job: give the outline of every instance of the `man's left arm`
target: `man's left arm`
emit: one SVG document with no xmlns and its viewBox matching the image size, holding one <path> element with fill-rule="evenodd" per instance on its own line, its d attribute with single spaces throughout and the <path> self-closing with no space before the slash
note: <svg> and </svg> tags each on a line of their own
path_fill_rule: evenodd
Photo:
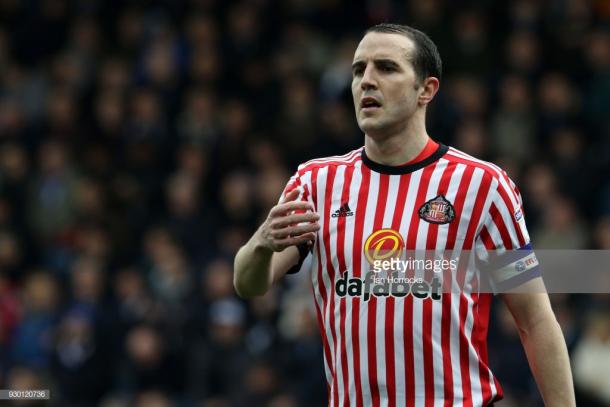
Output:
<svg viewBox="0 0 610 407">
<path fill-rule="evenodd" d="M 546 406 L 575 406 L 575 396 L 569 358 L 563 334 L 552 309 L 541 278 L 536 278 L 519 287 L 519 292 L 509 292 L 501 294 L 500 297 L 509 309 L 517 325 L 522 343 L 532 372 Z"/>
</svg>

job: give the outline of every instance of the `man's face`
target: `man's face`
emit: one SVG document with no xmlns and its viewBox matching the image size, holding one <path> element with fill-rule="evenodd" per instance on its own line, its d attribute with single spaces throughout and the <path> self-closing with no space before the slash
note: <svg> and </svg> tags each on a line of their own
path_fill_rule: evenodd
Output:
<svg viewBox="0 0 610 407">
<path fill-rule="evenodd" d="M 352 68 L 352 91 L 356 115 L 359 126 L 368 136 L 382 136 L 396 133 L 405 128 L 418 106 L 418 98 L 421 88 L 418 83 L 413 66 L 410 61 L 414 51 L 414 43 L 408 38 L 399 34 L 377 33 L 373 32 L 364 36 L 355 52 Z"/>
</svg>

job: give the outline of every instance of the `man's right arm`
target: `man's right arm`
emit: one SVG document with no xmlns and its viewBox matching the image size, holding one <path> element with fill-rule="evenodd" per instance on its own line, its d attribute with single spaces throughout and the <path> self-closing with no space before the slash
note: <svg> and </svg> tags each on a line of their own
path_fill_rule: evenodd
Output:
<svg viewBox="0 0 610 407">
<path fill-rule="evenodd" d="M 265 221 L 246 244 L 237 253 L 234 263 L 234 286 L 238 295 L 243 298 L 264 295 L 270 287 L 298 262 L 299 256 L 298 245 L 314 241 L 319 226 L 317 222 L 319 218 L 310 202 L 295 201 L 300 193 L 296 189 L 286 195 L 285 201 L 273 207 Z"/>
</svg>

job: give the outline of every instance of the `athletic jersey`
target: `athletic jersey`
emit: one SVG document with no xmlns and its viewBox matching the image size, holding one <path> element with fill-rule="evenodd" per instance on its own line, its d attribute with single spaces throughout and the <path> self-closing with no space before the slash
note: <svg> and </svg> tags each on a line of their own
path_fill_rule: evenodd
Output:
<svg viewBox="0 0 610 407">
<path fill-rule="evenodd" d="M 383 235 L 398 242 L 407 249 L 495 251 L 516 254 L 516 249 L 529 247 L 529 237 L 523 216 L 520 193 L 504 171 L 493 164 L 479 160 L 456 149 L 440 144 L 432 154 L 420 161 L 397 167 L 381 165 L 368 158 L 363 147 L 344 155 L 312 160 L 301 165 L 285 187 L 284 195 L 297 187 L 301 192 L 300 199 L 311 202 L 320 216 L 317 239 L 310 252 L 300 247 L 301 261 L 294 271 L 298 271 L 306 255 L 311 257 L 310 272 L 316 312 L 323 343 L 324 363 L 330 406 L 421 406 L 486 405 L 502 397 L 502 390 L 488 365 L 486 341 L 491 294 L 477 292 L 477 285 L 471 282 L 473 275 L 462 275 L 462 289 L 441 294 L 414 290 L 410 295 L 364 295 L 359 289 L 371 267 L 370 246 Z M 507 271 L 504 278 L 499 265 L 496 284 L 505 285 L 514 280 L 525 281 L 538 275 L 538 267 L 529 267 L 517 277 Z"/>
</svg>

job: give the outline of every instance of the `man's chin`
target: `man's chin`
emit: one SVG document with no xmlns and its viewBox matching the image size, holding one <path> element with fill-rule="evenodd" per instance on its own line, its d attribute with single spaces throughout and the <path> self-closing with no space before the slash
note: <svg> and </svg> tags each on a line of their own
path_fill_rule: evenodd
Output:
<svg viewBox="0 0 610 407">
<path fill-rule="evenodd" d="M 381 133 L 383 133 L 387 127 L 384 123 L 379 120 L 375 118 L 366 118 L 361 120 L 359 124 L 360 129 L 367 135 L 371 135 Z"/>
</svg>

